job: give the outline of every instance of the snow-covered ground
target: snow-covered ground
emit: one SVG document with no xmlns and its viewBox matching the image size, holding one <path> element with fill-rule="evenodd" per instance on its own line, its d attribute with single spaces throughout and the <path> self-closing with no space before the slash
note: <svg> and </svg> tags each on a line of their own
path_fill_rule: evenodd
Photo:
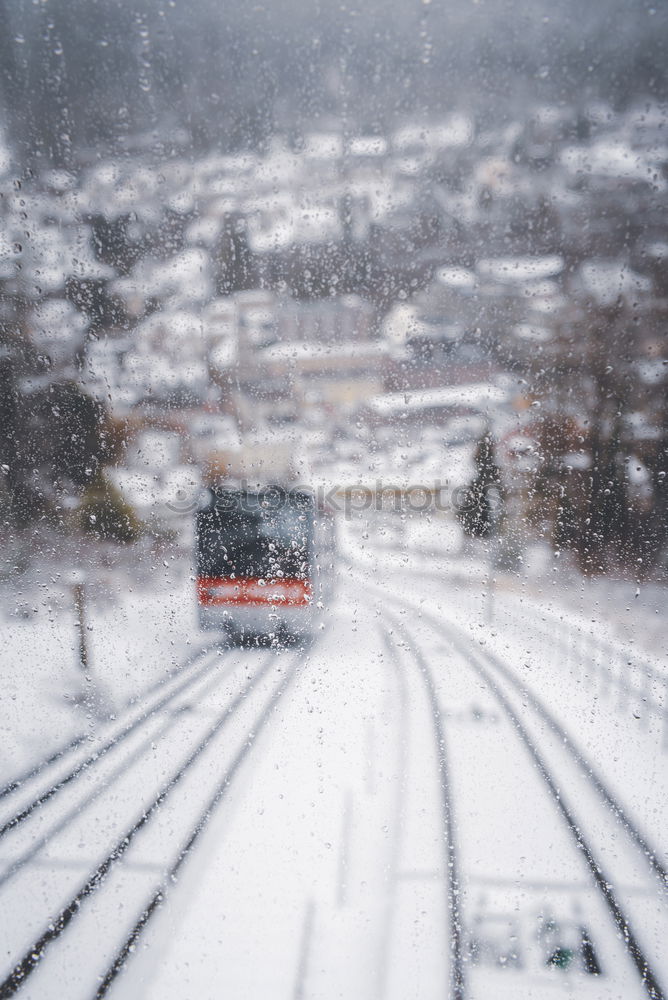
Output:
<svg viewBox="0 0 668 1000">
<path fill-rule="evenodd" d="M 661 997 L 668 978 L 666 872 L 668 670 L 654 611 L 665 603 L 662 588 L 580 580 L 548 571 L 499 572 L 490 596 L 488 563 L 461 541 L 452 523 L 371 524 L 361 519 L 341 525 L 336 594 L 312 643 L 304 648 L 233 649 L 198 631 L 189 559 L 157 556 L 133 585 L 130 567 L 89 574 L 90 682 L 78 666 L 72 608 L 61 580 L 35 582 L 4 610 L 6 783 L 81 734 L 84 741 L 0 797 L 0 935 L 3 941 L 3 994 L 42 998 L 292 998 L 601 998 Z"/>
<path fill-rule="evenodd" d="M 3 652 L 2 712 L 0 717 L 5 774 L 19 773 L 66 742 L 83 734 L 93 744 L 104 721 L 122 710 L 127 703 L 173 671 L 211 639 L 197 630 L 192 568 L 186 559 L 175 560 L 165 555 L 144 554 L 141 565 L 126 557 L 122 566 L 78 568 L 76 578 L 71 570 L 50 564 L 34 566 L 17 581 L 6 581 L 1 591 L 0 626 Z M 86 590 L 85 631 L 89 669 L 81 669 L 73 584 L 73 579 L 84 579 Z"/>
</svg>

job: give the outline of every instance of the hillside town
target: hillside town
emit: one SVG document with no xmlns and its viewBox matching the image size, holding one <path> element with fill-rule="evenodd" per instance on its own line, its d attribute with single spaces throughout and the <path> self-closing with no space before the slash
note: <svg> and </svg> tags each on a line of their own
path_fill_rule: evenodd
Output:
<svg viewBox="0 0 668 1000">
<path fill-rule="evenodd" d="M 126 508 L 134 526 L 182 532 L 201 486 L 242 477 L 265 484 L 286 478 L 336 489 L 445 491 L 450 517 L 481 476 L 498 483 L 505 507 L 504 532 L 568 547 L 597 507 L 584 564 L 595 571 L 612 547 L 615 559 L 649 559 L 632 525 L 659 523 L 666 503 L 665 468 L 668 421 L 665 327 L 668 316 L 668 141 L 665 111 L 658 105 L 639 105 L 622 112 L 594 103 L 586 107 L 535 106 L 525 118 L 488 128 L 457 110 L 440 119 L 404 122 L 389 134 L 349 134 L 335 118 L 297 134 L 276 134 L 259 150 L 192 157 L 182 134 L 157 156 L 148 137 L 112 159 L 83 155 L 76 171 L 52 169 L 17 178 L 9 147 L 2 152 L 0 294 L 3 328 L 0 405 L 8 433 L 3 442 L 0 502 L 20 519 L 45 518 L 69 531 L 104 491 Z M 624 498 L 629 525 L 609 525 L 597 494 Z M 81 441 L 68 449 L 56 444 L 69 411 Z M 651 558 L 665 559 L 665 528 Z"/>
<path fill-rule="evenodd" d="M 668 549 L 668 4 L 569 0 L 256 0 L 18 0 L 0 5 L 0 734 L 3 753 L 0 786 L 0 998 L 61 1000 L 668 1000 L 668 649 L 665 624 Z"/>
</svg>

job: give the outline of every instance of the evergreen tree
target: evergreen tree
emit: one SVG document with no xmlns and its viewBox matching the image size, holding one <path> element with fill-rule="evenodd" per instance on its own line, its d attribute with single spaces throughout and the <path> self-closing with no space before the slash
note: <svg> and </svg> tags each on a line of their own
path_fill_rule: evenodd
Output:
<svg viewBox="0 0 668 1000">
<path fill-rule="evenodd" d="M 491 437 L 487 432 L 479 441 L 476 449 L 475 458 L 476 475 L 466 491 L 463 502 L 458 511 L 458 516 L 464 532 L 471 537 L 486 538 L 494 534 L 499 523 L 499 512 L 496 506 L 502 498 L 501 477 L 500 471 L 496 463 L 494 444 Z"/>
<path fill-rule="evenodd" d="M 96 480 L 85 492 L 79 513 L 81 526 L 83 530 L 94 535 L 98 540 L 125 543 L 135 542 L 141 533 L 141 525 L 130 505 L 125 501 L 119 491 L 106 480 L 103 476 L 99 476 Z"/>
</svg>

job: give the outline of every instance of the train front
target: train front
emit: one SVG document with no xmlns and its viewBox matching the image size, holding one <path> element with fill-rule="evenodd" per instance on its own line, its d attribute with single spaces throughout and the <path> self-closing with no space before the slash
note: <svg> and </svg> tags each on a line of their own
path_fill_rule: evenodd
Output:
<svg viewBox="0 0 668 1000">
<path fill-rule="evenodd" d="M 200 625 L 204 629 L 226 631 L 237 639 L 271 636 L 283 637 L 308 635 L 312 627 L 314 603 L 314 498 L 309 492 L 272 487 L 261 491 L 226 489 L 211 490 L 209 501 L 196 513 L 197 589 Z"/>
</svg>

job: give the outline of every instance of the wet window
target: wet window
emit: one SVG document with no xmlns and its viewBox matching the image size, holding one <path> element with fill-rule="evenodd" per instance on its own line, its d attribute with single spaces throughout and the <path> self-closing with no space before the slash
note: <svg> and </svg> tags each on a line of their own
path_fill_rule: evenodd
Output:
<svg viewBox="0 0 668 1000">
<path fill-rule="evenodd" d="M 293 0 L 245 4 L 206 0 L 14 0 L 0 8 L 0 859 L 0 998 L 285 999 L 664 998 L 668 996 L 668 669 L 665 614 L 668 588 L 668 7 L 634 0 L 365 0 L 364 4 Z"/>
</svg>

